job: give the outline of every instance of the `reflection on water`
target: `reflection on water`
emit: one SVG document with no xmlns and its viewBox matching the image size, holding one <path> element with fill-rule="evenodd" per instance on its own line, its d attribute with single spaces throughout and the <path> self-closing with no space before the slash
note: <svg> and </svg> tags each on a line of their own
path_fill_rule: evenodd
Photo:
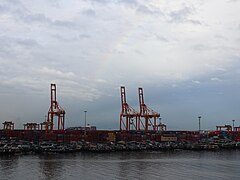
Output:
<svg viewBox="0 0 240 180">
<path fill-rule="evenodd" d="M 50 180 L 55 179 L 59 179 L 57 178 L 61 177 L 62 173 L 64 173 L 62 168 L 63 166 L 62 162 L 55 156 L 50 155 L 46 155 L 44 156 L 40 155 L 39 158 L 40 169 L 41 173 L 46 177 L 44 178 Z"/>
<path fill-rule="evenodd" d="M 28 179 L 46 179 L 50 180 L 61 179 L 83 179 L 87 180 L 94 179 L 140 179 L 144 180 L 149 179 L 165 179 L 169 180 L 174 179 L 224 179 L 239 179 L 240 175 L 240 151 L 236 150 L 232 151 L 204 152 L 183 151 L 175 152 L 123 152 L 101 153 L 82 153 L 64 154 L 42 155 L 3 156 L 0 156 L 0 180 L 15 179 L 25 180 Z"/>
<path fill-rule="evenodd" d="M 6 178 L 11 177 L 12 174 L 14 174 L 14 168 L 15 170 L 18 166 L 18 158 L 19 160 L 18 156 L 14 156 L 8 155 L 10 156 L 6 156 L 0 157 L 0 177 L 4 177 Z"/>
</svg>

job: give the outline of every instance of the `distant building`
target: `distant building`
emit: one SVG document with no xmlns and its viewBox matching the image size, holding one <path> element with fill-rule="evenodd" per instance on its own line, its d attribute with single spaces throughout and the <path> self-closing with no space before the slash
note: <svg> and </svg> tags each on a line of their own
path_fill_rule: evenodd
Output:
<svg viewBox="0 0 240 180">
<path fill-rule="evenodd" d="M 80 130 L 84 131 L 85 129 L 85 127 L 80 127 L 82 126 L 78 127 L 70 127 L 65 130 Z M 88 125 L 86 127 L 86 131 L 96 131 L 97 130 L 96 126 L 92 126 Z"/>
<path fill-rule="evenodd" d="M 175 136 L 169 136 L 163 135 L 165 136 L 161 136 L 161 142 L 176 142 L 177 141 L 177 137 Z"/>
</svg>

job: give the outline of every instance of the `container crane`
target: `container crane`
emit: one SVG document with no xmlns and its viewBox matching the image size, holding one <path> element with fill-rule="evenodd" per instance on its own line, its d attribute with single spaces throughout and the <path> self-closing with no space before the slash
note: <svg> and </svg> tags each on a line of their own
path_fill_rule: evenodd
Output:
<svg viewBox="0 0 240 180">
<path fill-rule="evenodd" d="M 58 122 L 57 127 L 58 129 L 56 130 L 64 130 L 65 116 L 65 110 L 60 106 L 59 105 L 56 99 L 56 84 L 51 84 L 50 89 L 51 92 L 50 97 L 51 102 L 50 107 L 48 112 L 48 116 L 47 121 L 45 127 L 47 131 L 52 131 L 54 128 L 54 116 L 57 116 Z"/>
<path fill-rule="evenodd" d="M 6 130 L 14 130 L 14 123 L 11 121 L 5 121 L 3 124 L 3 129 Z"/>
<path fill-rule="evenodd" d="M 157 119 L 158 118 L 160 117 L 160 114 L 151 109 L 146 105 L 144 101 L 144 97 L 143 88 L 138 88 L 139 101 L 140 109 L 140 117 L 144 118 L 145 121 L 143 123 L 140 119 L 140 122 L 142 126 L 145 131 L 149 131 L 151 126 L 151 130 L 156 131 L 158 130 Z"/>
<path fill-rule="evenodd" d="M 123 131 L 136 130 L 140 130 L 140 116 L 139 112 L 138 112 L 134 109 L 128 105 L 126 98 L 126 91 L 124 86 L 122 86 L 120 87 L 121 103 L 122 109 L 120 115 L 120 130 Z"/>
</svg>

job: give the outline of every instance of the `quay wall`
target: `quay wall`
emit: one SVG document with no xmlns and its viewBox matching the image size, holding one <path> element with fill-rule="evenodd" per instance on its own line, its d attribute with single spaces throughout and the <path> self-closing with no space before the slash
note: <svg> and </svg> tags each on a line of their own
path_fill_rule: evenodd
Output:
<svg viewBox="0 0 240 180">
<path fill-rule="evenodd" d="M 198 141 L 202 139 L 214 139 L 218 140 L 219 139 L 240 140 L 240 132 L 212 131 L 205 132 L 200 134 L 198 131 L 146 131 L 148 132 L 142 131 L 129 131 L 107 130 L 94 130 L 90 131 L 78 130 L 55 130 L 51 132 L 47 132 L 42 130 L 0 130 L 0 139 L 16 139 L 30 141 L 34 142 L 38 141 L 39 142 L 46 141 L 65 142 L 80 141 L 82 140 L 90 142 L 104 142 L 131 141 L 135 141 L 139 142 L 150 141 L 163 142 L 174 141 Z"/>
</svg>

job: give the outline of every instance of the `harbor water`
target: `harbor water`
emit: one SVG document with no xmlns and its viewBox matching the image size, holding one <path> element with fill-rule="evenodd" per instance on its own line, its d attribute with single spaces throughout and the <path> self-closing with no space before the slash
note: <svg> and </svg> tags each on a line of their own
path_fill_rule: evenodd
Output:
<svg viewBox="0 0 240 180">
<path fill-rule="evenodd" d="M 164 152 L 158 151 L 126 152 L 108 152 L 104 153 L 82 152 L 63 154 L 39 154 L 17 155 L 8 155 L 0 156 L 0 180 L 39 180 L 55 180 L 60 179 L 65 180 L 73 180 L 78 179 L 89 180 L 96 179 L 100 180 L 121 179 L 140 179 L 144 180 L 151 179 L 164 179 L 168 180 L 181 179 L 209 179 L 236 180 L 240 178 L 240 150 L 203 151 L 174 151 Z"/>
</svg>

